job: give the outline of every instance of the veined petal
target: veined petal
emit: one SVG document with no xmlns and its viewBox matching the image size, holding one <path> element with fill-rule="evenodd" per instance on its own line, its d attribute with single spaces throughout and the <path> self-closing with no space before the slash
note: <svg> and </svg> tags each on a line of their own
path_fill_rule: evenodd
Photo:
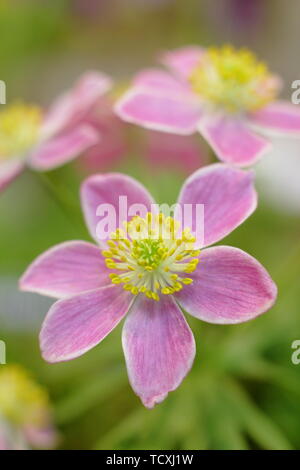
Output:
<svg viewBox="0 0 300 470">
<path fill-rule="evenodd" d="M 129 122 L 154 130 L 185 135 L 191 134 L 196 131 L 197 125 L 202 114 L 200 102 L 192 96 L 187 94 L 162 93 L 162 91 L 148 90 L 138 87 L 134 87 L 127 92 L 115 105 L 115 111 L 118 116 L 125 121 Z"/>
<path fill-rule="evenodd" d="M 265 312 L 272 307 L 276 299 L 277 289 L 275 284 L 263 266 L 253 257 L 239 249 L 226 246 L 217 246 L 203 251 L 200 256 L 200 262 L 195 272 L 191 274 L 194 282 L 185 289 L 176 293 L 176 298 L 182 307 L 193 316 L 210 323 L 230 324 L 244 322 L 253 318 Z"/>
<path fill-rule="evenodd" d="M 132 294 L 122 289 L 118 286 L 111 286 L 88 292 L 56 302 L 50 309 L 43 324 L 40 336 L 40 346 L 44 359 L 49 362 L 57 362 L 66 361 L 78 357 L 95 346 L 105 338 L 117 325 L 128 311 L 133 298 Z"/>
<path fill-rule="evenodd" d="M 24 168 L 24 163 L 16 159 L 17 160 L 12 160 L 1 162 L 0 163 L 0 192 L 4 190 L 23 170 Z"/>
<path fill-rule="evenodd" d="M 135 392 L 139 396 L 146 407 L 150 408 L 164 400 L 169 392 L 177 388 L 192 366 L 195 354 L 195 345 L 193 335 L 181 311 L 174 301 L 171 296 L 164 296 L 158 303 L 143 296 L 138 298 L 132 307 L 123 327 L 122 341 L 130 382 Z"/>
<path fill-rule="evenodd" d="M 293 134 L 300 135 L 300 110 L 298 106 L 285 101 L 279 101 L 270 104 L 258 111 L 249 115 L 249 120 L 254 126 L 263 131 L 266 131 L 271 134 L 280 135 L 289 135 Z"/>
<path fill-rule="evenodd" d="M 144 212 L 151 211 L 151 205 L 154 201 L 149 193 L 141 184 L 131 177 L 122 174 L 114 173 L 102 174 L 93 175 L 84 181 L 81 188 L 81 198 L 82 206 L 86 222 L 92 237 L 99 243 L 103 242 L 109 238 L 110 234 L 118 228 L 123 228 L 122 223 L 137 214 L 129 212 L 136 210 L 141 211 L 142 208 Z M 99 228 L 105 217 L 107 221 L 107 225 L 103 225 L 103 230 Z M 103 233 L 105 229 L 108 233 Z"/>
<path fill-rule="evenodd" d="M 193 70 L 196 66 L 200 64 L 205 49 L 197 46 L 187 46 L 189 47 L 184 47 L 171 51 L 166 51 L 160 55 L 160 61 L 174 72 L 181 77 L 188 78 L 191 74 Z"/>
<path fill-rule="evenodd" d="M 66 297 L 86 291 L 93 290 L 111 284 L 109 276 L 110 272 L 106 266 L 102 255 L 101 255 L 99 247 L 83 241 L 70 241 L 55 246 L 38 257 L 27 269 L 20 280 L 20 289 L 24 291 L 34 292 L 52 297 L 59 298 Z"/>
<path fill-rule="evenodd" d="M 204 241 L 198 240 L 197 246 L 207 246 L 217 242 L 230 233 L 252 214 L 256 207 L 257 203 L 257 195 L 253 183 L 254 173 L 251 171 L 243 171 L 224 164 L 213 164 L 199 170 L 189 177 L 184 184 L 179 195 L 178 202 L 184 210 L 184 204 L 191 204 L 195 215 L 196 205 L 200 204 L 204 205 Z M 196 218 L 191 229 L 196 235 Z"/>
<path fill-rule="evenodd" d="M 241 118 L 221 115 L 211 115 L 202 119 L 199 125 L 199 131 L 207 141 L 219 158 L 226 163 L 242 167 L 253 165 L 266 153 L 271 150 L 271 143 L 267 140 L 253 132 Z"/>
<path fill-rule="evenodd" d="M 83 152 L 97 143 L 98 143 L 101 138 L 98 132 L 88 125 L 84 124 L 72 130 L 71 130 L 66 133 L 45 141 L 39 145 L 32 154 L 29 159 L 30 166 L 39 171 L 45 171 L 56 168 L 72 160 L 77 157 Z"/>
<path fill-rule="evenodd" d="M 61 96 L 55 101 L 45 117 L 41 132 L 42 136 L 49 138 L 48 137 L 62 131 L 65 128 L 73 125 L 75 121 L 79 121 L 90 110 L 100 97 L 106 93 L 111 88 L 112 84 L 111 78 L 102 73 L 94 71 L 89 71 L 80 77 L 72 89 Z"/>
</svg>

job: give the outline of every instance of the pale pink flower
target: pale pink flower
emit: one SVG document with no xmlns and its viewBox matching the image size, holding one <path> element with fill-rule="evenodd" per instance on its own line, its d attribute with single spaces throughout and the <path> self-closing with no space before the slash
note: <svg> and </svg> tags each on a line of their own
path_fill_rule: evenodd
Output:
<svg viewBox="0 0 300 470">
<path fill-rule="evenodd" d="M 195 226 L 180 232 L 176 210 L 173 218 L 150 212 L 154 201 L 145 188 L 133 178 L 117 173 L 93 175 L 84 181 L 81 190 L 82 207 L 87 225 L 98 246 L 82 241 L 65 242 L 52 248 L 37 258 L 26 271 L 20 281 L 20 289 L 61 299 L 49 309 L 40 334 L 40 344 L 44 359 L 52 363 L 76 358 L 100 343 L 120 322 L 128 314 L 121 334 L 130 383 L 145 406 L 150 408 L 164 399 L 169 392 L 177 388 L 192 366 L 195 354 L 194 337 L 181 311 L 181 307 L 195 317 L 210 323 L 229 324 L 247 321 L 263 313 L 273 305 L 276 297 L 276 286 L 264 268 L 251 256 L 239 249 L 227 246 L 206 247 L 221 240 L 244 221 L 256 208 L 257 198 L 253 183 L 253 174 L 222 164 L 214 164 L 199 170 L 187 179 L 179 193 L 178 206 L 204 204 L 204 237 L 194 238 Z M 97 228 L 101 217 L 97 215 L 97 208 L 102 204 L 111 204 L 119 220 L 119 196 L 126 196 L 128 207 L 142 203 L 148 213 L 143 217 L 127 218 L 116 231 L 99 242 Z M 159 240 L 155 235 L 158 231 L 164 235 L 168 229 L 173 233 L 172 238 L 162 235 Z M 153 231 L 146 230 L 150 220 Z"/>
<path fill-rule="evenodd" d="M 0 191 L 4 189 L 7 185 L 25 169 L 26 165 L 37 171 L 47 171 L 60 166 L 73 159 L 101 140 L 101 135 L 90 120 L 100 99 L 111 87 L 111 79 L 104 74 L 96 72 L 87 72 L 75 84 L 73 88 L 58 98 L 44 115 L 38 107 L 19 103 L 12 104 L 0 111 Z"/>
<path fill-rule="evenodd" d="M 248 166 L 253 164 L 271 148 L 271 142 L 261 135 L 270 133 L 293 134 L 300 136 L 300 111 L 296 106 L 284 101 L 275 101 L 281 85 L 278 77 L 269 73 L 265 65 L 257 60 L 251 52 L 243 49 L 236 50 L 229 46 L 207 49 L 192 46 L 164 53 L 160 59 L 170 70 L 148 69 L 141 71 L 135 78 L 132 86 L 115 105 L 116 114 L 124 120 L 150 129 L 184 135 L 188 135 L 198 131 L 207 141 L 220 159 L 227 163 L 239 166 Z"/>
<path fill-rule="evenodd" d="M 162 169 L 176 171 L 183 175 L 187 175 L 208 163 L 210 159 L 208 154 L 208 150 L 206 146 L 194 136 L 184 136 L 148 130 L 144 130 L 135 136 L 131 135 L 131 127 L 126 123 L 117 117 L 113 110 L 113 105 L 110 97 L 103 97 L 94 112 L 90 117 L 88 122 L 98 131 L 101 136 L 101 140 L 86 151 L 82 158 L 78 159 L 78 167 L 80 172 L 85 171 L 89 173 L 97 171 L 110 171 L 119 165 L 130 160 L 133 155 L 140 155 L 144 162 L 149 168 L 154 173 L 160 172 Z"/>
<path fill-rule="evenodd" d="M 10 450 L 43 449 L 52 448 L 58 444 L 58 435 L 52 421 L 52 413 L 47 392 L 33 380 L 29 373 L 19 365 L 11 364 L 13 365 L 3 365 L 0 370 L 0 450 Z"/>
</svg>

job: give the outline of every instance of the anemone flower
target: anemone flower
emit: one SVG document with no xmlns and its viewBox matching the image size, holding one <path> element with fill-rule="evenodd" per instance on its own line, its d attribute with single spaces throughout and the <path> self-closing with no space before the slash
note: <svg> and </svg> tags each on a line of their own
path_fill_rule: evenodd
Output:
<svg viewBox="0 0 300 470">
<path fill-rule="evenodd" d="M 78 167 L 80 171 L 84 170 L 88 173 L 98 171 L 109 171 L 133 155 L 141 155 L 141 158 L 152 173 L 157 173 L 163 170 L 174 170 L 184 175 L 190 174 L 197 169 L 203 166 L 209 162 L 209 157 L 207 149 L 195 136 L 184 136 L 147 130 L 138 135 L 135 139 L 131 138 L 129 126 L 117 117 L 113 111 L 113 107 L 110 98 L 106 97 L 101 100 L 101 106 L 98 107 L 94 115 L 89 121 L 98 131 L 101 136 L 101 140 L 96 144 L 89 148 L 78 161 Z"/>
<path fill-rule="evenodd" d="M 41 449 L 48 448 L 53 448 L 57 443 L 58 436 L 51 421 L 51 411 L 47 394 L 45 390 L 33 381 L 29 374 L 20 365 L 4 365 L 0 371 L 0 450 L 23 450 L 31 448 Z"/>
<path fill-rule="evenodd" d="M 133 155 L 139 155 L 148 168 L 153 173 L 157 173 L 163 170 L 174 170 L 186 176 L 209 162 L 210 158 L 207 146 L 193 136 L 184 136 L 158 132 L 149 130 L 143 130 L 138 135 L 132 136 L 130 126 L 122 120 L 118 118 L 114 112 L 114 101 L 110 95 L 102 97 L 94 113 L 90 117 L 88 122 L 97 130 L 101 137 L 101 140 L 84 152 L 83 157 L 78 160 L 78 168 L 81 174 L 83 172 L 89 173 L 99 171 L 110 171 Z"/>
<path fill-rule="evenodd" d="M 300 110 L 290 103 L 276 100 L 281 85 L 278 77 L 270 73 L 264 63 L 258 61 L 250 51 L 244 49 L 236 50 L 228 45 L 220 48 L 210 48 L 206 50 L 198 47 L 187 47 L 162 54 L 161 61 L 170 69 L 171 73 L 160 69 L 147 69 L 140 72 L 135 78 L 132 86 L 116 104 L 115 111 L 123 120 L 155 130 L 185 135 L 200 132 L 220 159 L 225 162 L 242 167 L 252 165 L 271 148 L 271 142 L 261 135 L 271 133 L 296 134 L 300 136 Z"/>
<path fill-rule="evenodd" d="M 172 217 L 153 210 L 154 201 L 146 189 L 134 179 L 118 173 L 92 175 L 83 182 L 81 190 L 82 207 L 88 228 L 97 245 L 81 241 L 71 241 L 55 246 L 37 258 L 28 268 L 20 280 L 20 290 L 35 292 L 60 299 L 50 309 L 44 321 L 40 335 L 40 345 L 44 360 L 53 363 L 76 358 L 100 343 L 128 313 L 121 335 L 130 384 L 145 406 L 150 408 L 165 399 L 168 393 L 177 388 L 192 366 L 195 354 L 194 337 L 182 312 L 181 308 L 193 316 L 209 323 L 229 324 L 247 321 L 263 313 L 273 305 L 276 297 L 276 286 L 260 263 L 242 250 L 228 246 L 206 247 L 219 241 L 245 220 L 256 208 L 257 198 L 253 183 L 253 174 L 224 164 L 213 164 L 197 171 L 187 179 L 182 188 Z M 197 228 L 198 218 L 192 219 L 190 227 L 179 225 L 181 208 L 204 204 L 204 233 Z M 99 228 L 103 221 L 102 208 L 112 207 L 117 228 L 111 232 Z M 119 203 L 125 196 L 129 210 L 125 212 Z M 140 215 L 130 213 L 134 208 Z"/>
<path fill-rule="evenodd" d="M 91 116 L 100 99 L 111 87 L 111 80 L 106 75 L 96 72 L 88 72 L 79 79 L 73 88 L 57 99 L 50 108 L 48 112 L 44 115 L 39 107 L 22 103 L 16 103 L 6 106 L 0 113 L 0 192 L 23 171 L 26 165 L 37 171 L 46 171 L 60 166 L 73 159 L 98 142 L 101 137 L 91 122 Z"/>
</svg>

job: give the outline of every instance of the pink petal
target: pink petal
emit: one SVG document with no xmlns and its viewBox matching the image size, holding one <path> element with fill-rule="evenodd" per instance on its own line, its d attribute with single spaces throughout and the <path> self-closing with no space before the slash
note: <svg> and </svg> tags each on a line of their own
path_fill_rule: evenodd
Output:
<svg viewBox="0 0 300 470">
<path fill-rule="evenodd" d="M 40 336 L 40 346 L 44 359 L 49 362 L 58 362 L 70 360 L 80 356 L 95 346 L 105 338 L 118 324 L 127 312 L 130 306 L 133 296 L 118 286 L 111 286 L 88 292 L 56 302 L 50 309 L 43 324 Z"/>
<path fill-rule="evenodd" d="M 136 87 L 153 90 L 159 90 L 163 92 L 172 93 L 190 93 L 190 88 L 187 83 L 176 78 L 171 75 L 167 72 L 162 70 L 156 69 L 146 69 L 138 73 L 134 80 L 134 86 Z"/>
<path fill-rule="evenodd" d="M 190 76 L 193 70 L 196 66 L 200 64 L 202 57 L 206 50 L 197 46 L 189 46 L 187 47 L 183 47 L 176 50 L 164 52 L 160 57 L 161 62 L 172 70 L 179 76 L 186 78 Z"/>
<path fill-rule="evenodd" d="M 4 190 L 23 170 L 24 168 L 24 163 L 18 160 L 4 160 L 2 163 L 0 157 L 0 192 Z"/>
<path fill-rule="evenodd" d="M 126 131 L 126 124 L 115 115 L 112 108 L 112 104 L 107 98 L 102 98 L 101 101 L 89 118 L 87 119 L 87 123 L 92 125 L 94 129 L 98 131 L 101 138 L 100 142 L 87 150 L 84 154 L 84 157 L 78 160 L 78 169 L 82 172 L 84 170 L 89 172 L 104 171 L 109 171 L 125 157 L 127 150 Z"/>
<path fill-rule="evenodd" d="M 98 142 L 100 138 L 98 132 L 91 127 L 85 124 L 68 132 L 69 133 L 62 134 L 49 140 L 44 142 L 34 151 L 29 160 L 30 166 L 39 171 L 47 171 L 61 166 L 77 157 L 83 152 Z"/>
<path fill-rule="evenodd" d="M 185 135 L 195 132 L 201 115 L 201 110 L 200 103 L 190 95 L 186 94 L 162 93 L 161 90 L 147 90 L 136 87 L 129 90 L 117 103 L 115 107 L 115 111 L 119 117 L 125 121 L 133 123 L 150 129 Z"/>
<path fill-rule="evenodd" d="M 134 179 L 126 175 L 115 173 L 109 173 L 94 175 L 86 179 L 82 185 L 81 190 L 81 198 L 84 215 L 87 225 L 92 236 L 98 243 L 107 240 L 111 232 L 115 231 L 119 227 L 123 228 L 122 223 L 136 214 L 129 212 L 130 209 L 137 210 L 142 207 L 144 216 L 147 211 L 151 211 L 151 206 L 154 202 L 151 196 L 143 186 Z M 108 217 L 111 224 L 111 228 L 107 230 L 107 234 L 103 233 L 99 228 L 99 224 Z M 103 229 L 108 228 L 104 225 Z"/>
<path fill-rule="evenodd" d="M 254 188 L 253 181 L 254 173 L 251 171 L 244 171 L 222 164 L 213 164 L 197 171 L 186 180 L 181 190 L 178 201 L 181 205 L 186 204 L 192 204 L 193 213 L 196 214 L 196 204 L 204 204 L 204 240 L 198 239 L 198 246 L 207 246 L 217 242 L 226 236 L 231 232 L 252 214 L 256 207 L 257 203 L 257 196 Z M 197 237 L 195 223 L 190 227 Z"/>
<path fill-rule="evenodd" d="M 201 143 L 200 139 L 195 136 L 183 136 L 172 134 L 153 131 L 146 131 L 146 155 L 148 158 L 152 169 L 158 171 L 162 168 L 168 170 L 175 168 L 181 173 L 188 174 L 205 165 L 209 159 L 208 153 Z"/>
<path fill-rule="evenodd" d="M 273 103 L 254 113 L 249 116 L 250 122 L 263 130 L 271 131 L 273 133 L 281 135 L 298 134 L 300 133 L 300 109 L 296 105 L 283 101 L 279 101 Z"/>
<path fill-rule="evenodd" d="M 210 116 L 202 120 L 199 126 L 199 130 L 210 145 L 218 157 L 223 161 L 241 167 L 252 165 L 258 161 L 263 155 L 271 149 L 271 145 L 269 141 L 251 131 L 250 129 L 242 119 L 222 115 L 218 116 Z"/>
<path fill-rule="evenodd" d="M 176 298 L 182 307 L 193 316 L 208 322 L 225 324 L 245 322 L 265 312 L 272 307 L 276 299 L 278 289 L 265 269 L 256 259 L 239 249 L 226 246 L 219 246 L 204 250 L 200 255 L 200 262 L 196 270 L 191 276 L 195 280 L 192 284 L 186 287 L 176 294 Z"/>
<path fill-rule="evenodd" d="M 58 434 L 56 432 L 53 426 L 49 426 L 43 428 L 31 425 L 26 425 L 23 431 L 25 435 L 26 441 L 30 443 L 34 448 L 39 449 L 53 449 L 58 444 L 59 440 Z"/>
<path fill-rule="evenodd" d="M 169 392 L 175 390 L 189 371 L 192 365 L 195 354 L 195 345 L 193 335 L 182 313 L 172 298 L 164 296 L 158 303 L 143 296 L 136 300 L 125 322 L 122 337 L 123 346 L 130 382 L 135 392 L 139 396 L 146 407 L 150 408 L 164 400 Z"/>
<path fill-rule="evenodd" d="M 8 434 L 7 430 L 5 429 L 5 425 L 2 425 L 1 423 L 0 434 L 0 451 L 7 450 L 13 450 L 13 446 L 7 434 Z"/>
<path fill-rule="evenodd" d="M 81 76 L 72 89 L 61 96 L 55 101 L 47 114 L 44 121 L 42 129 L 42 135 L 47 136 L 55 134 L 62 131 L 64 128 L 72 126 L 84 117 L 98 100 L 103 95 L 111 88 L 112 84 L 111 79 L 105 74 L 94 71 L 90 71 Z"/>
<path fill-rule="evenodd" d="M 27 269 L 20 280 L 20 289 L 24 291 L 34 292 L 56 298 L 62 298 L 86 291 L 96 289 L 111 284 L 109 276 L 110 271 L 105 265 L 103 256 L 101 254 L 99 247 L 83 241 L 73 241 L 60 244 L 48 250 L 37 258 Z"/>
</svg>

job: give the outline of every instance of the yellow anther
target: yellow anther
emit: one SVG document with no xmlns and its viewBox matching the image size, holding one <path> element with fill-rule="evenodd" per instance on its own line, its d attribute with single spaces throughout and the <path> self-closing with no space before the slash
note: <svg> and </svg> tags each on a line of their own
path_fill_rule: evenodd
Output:
<svg viewBox="0 0 300 470">
<path fill-rule="evenodd" d="M 193 257 L 199 254 L 199 250 L 195 250 L 193 243 L 194 238 L 188 229 L 184 230 L 182 236 L 179 223 L 170 217 L 164 217 L 161 213 L 154 216 L 149 212 L 144 219 L 138 216 L 131 219 L 128 223 L 122 225 L 128 228 L 128 238 L 118 239 L 123 235 L 123 231 L 119 229 L 112 233 L 108 244 L 109 250 L 102 250 L 106 265 L 111 269 L 121 271 L 120 275 L 113 273 L 109 276 L 113 284 L 122 284 L 123 288 L 134 295 L 141 294 L 145 295 L 150 299 L 158 301 L 160 292 L 168 296 L 181 289 L 190 282 L 187 278 L 181 279 L 180 275 L 184 272 L 189 273 L 196 269 L 198 259 Z"/>
<path fill-rule="evenodd" d="M 41 111 L 38 107 L 21 103 L 15 103 L 3 108 L 0 113 L 0 158 L 20 157 L 38 142 L 42 119 L 42 115 Z"/>
<path fill-rule="evenodd" d="M 161 293 L 167 295 L 171 293 L 170 288 L 166 287 L 165 286 L 162 290 L 161 288 Z"/>
<path fill-rule="evenodd" d="M 130 284 L 124 284 L 123 289 L 128 291 L 132 291 L 130 290 L 134 287 Z"/>
<path fill-rule="evenodd" d="M 256 110 L 264 106 L 275 98 L 279 89 L 279 80 L 269 72 L 265 64 L 257 60 L 254 54 L 245 49 L 236 49 L 230 46 L 224 46 L 220 48 L 209 48 L 202 57 L 201 62 L 194 69 L 190 77 L 190 81 L 194 91 L 213 104 L 224 108 L 230 112 L 234 112 L 242 110 L 249 111 Z"/>
<path fill-rule="evenodd" d="M 103 250 L 102 253 L 103 256 L 106 257 L 110 257 L 112 256 L 112 252 L 108 250 Z"/>
</svg>

